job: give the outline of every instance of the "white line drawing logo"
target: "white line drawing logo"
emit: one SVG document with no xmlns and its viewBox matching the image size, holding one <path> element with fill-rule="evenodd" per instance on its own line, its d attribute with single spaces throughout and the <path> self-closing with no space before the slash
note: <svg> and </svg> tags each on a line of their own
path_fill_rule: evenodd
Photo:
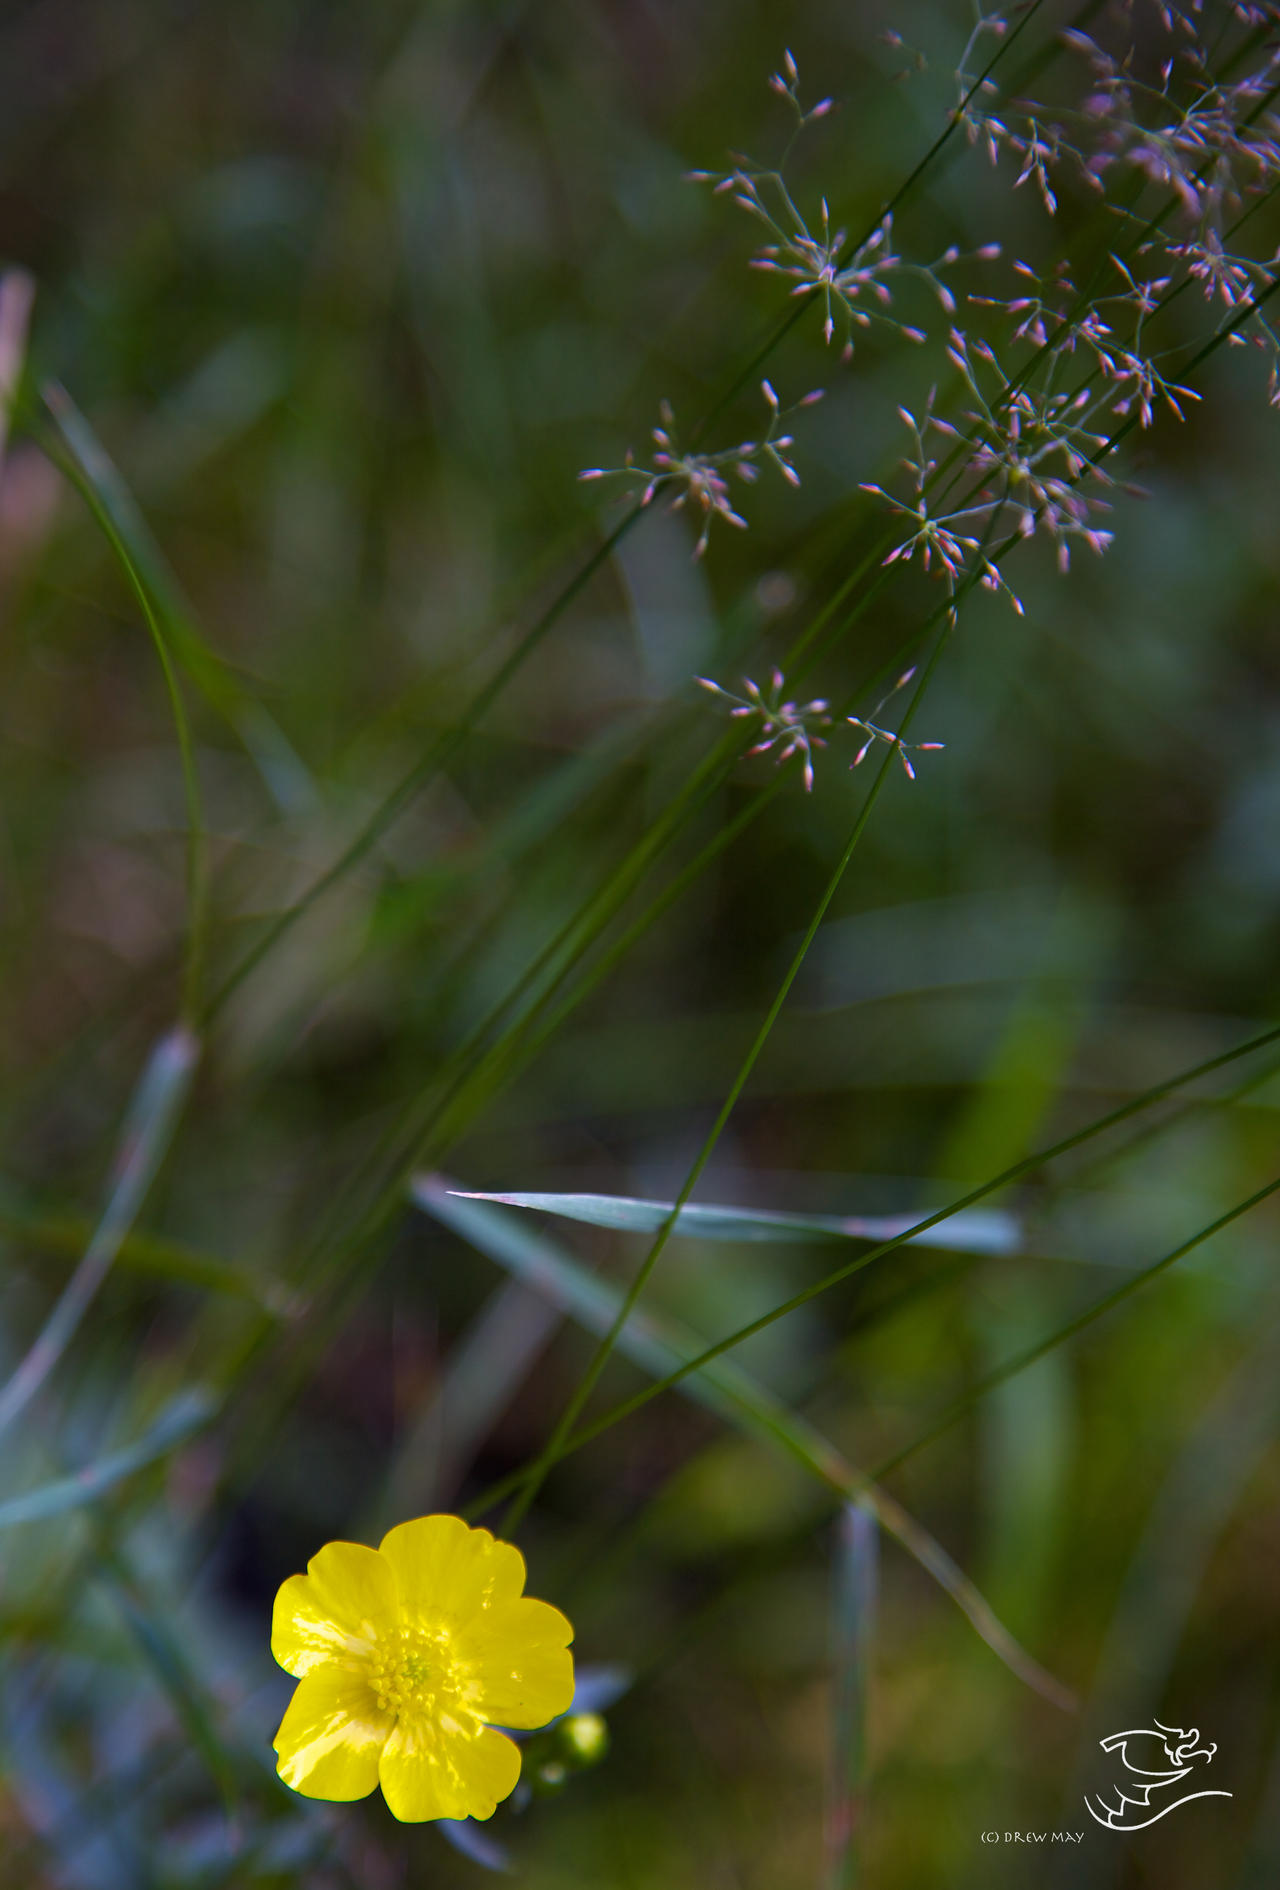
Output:
<svg viewBox="0 0 1280 1890">
<path fill-rule="evenodd" d="M 1117 1756 L 1124 1769 L 1103 1793 L 1085 1794 L 1085 1807 L 1098 1823 L 1116 1832 L 1134 1832 L 1148 1827 L 1191 1800 L 1208 1796 L 1232 1797 L 1232 1793 L 1207 1789 L 1170 1796 L 1181 1782 L 1192 1777 L 1195 1766 L 1211 1763 L 1217 1749 L 1216 1744 L 1199 1745 L 1199 1729 L 1181 1730 L 1153 1721 L 1152 1727 L 1121 1732 L 1099 1741 L 1102 1750 Z"/>
</svg>

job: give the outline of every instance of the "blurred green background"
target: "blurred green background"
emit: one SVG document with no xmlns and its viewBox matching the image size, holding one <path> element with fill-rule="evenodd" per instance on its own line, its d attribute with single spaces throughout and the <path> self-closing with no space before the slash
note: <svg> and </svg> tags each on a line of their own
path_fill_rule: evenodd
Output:
<svg viewBox="0 0 1280 1890">
<path fill-rule="evenodd" d="M 34 1 L 0 15 L 0 259 L 34 278 L 27 375 L 0 481 L 4 1124 L 0 1365 L 22 1359 L 99 1221 L 130 1093 L 181 1004 L 185 827 L 180 753 L 145 617 L 105 533 L 55 464 L 75 456 L 143 564 L 179 655 L 209 836 L 209 992 L 351 841 L 409 769 L 439 754 L 423 791 L 216 1010 L 164 1164 L 70 1348 L 6 1431 L 0 1504 L 0 1882 L 24 1889 L 475 1884 L 484 1867 L 382 1805 L 311 1805 L 275 1781 L 269 1740 L 291 1689 L 267 1649 L 271 1596 L 322 1542 L 472 1499 L 542 1447 L 592 1352 L 483 1252 L 397 1197 L 370 1228 L 362 1194 L 410 1112 L 437 1106 L 489 1012 L 658 821 L 726 728 L 692 677 L 763 677 L 885 529 L 860 481 L 889 482 L 902 444 L 895 406 L 954 383 L 928 289 L 903 292 L 929 342 L 873 337 L 843 366 L 809 311 L 767 363 L 784 403 L 828 389 L 795 426 L 801 488 L 763 479 L 697 563 L 689 519 L 656 506 L 603 560 L 481 717 L 469 705 L 627 508 L 577 471 L 643 453 L 662 397 L 689 423 L 714 405 L 787 308 L 777 280 L 747 269 L 758 232 L 685 172 L 781 151 L 789 125 L 765 81 L 791 45 L 807 92 L 839 103 L 796 154 L 795 190 L 861 229 L 946 125 L 968 6 L 648 0 L 336 5 Z M 912 1560 L 885 1544 L 876 1614 L 848 1612 L 872 1551 L 842 1552 L 831 1490 L 674 1391 L 553 1470 L 521 1533 L 532 1588 L 573 1615 L 579 1660 L 627 1670 L 604 1764 L 486 1827 L 530 1885 L 770 1890 L 820 1884 L 836 1693 L 870 1691 L 858 1840 L 836 1870 L 887 1890 L 1039 1884 L 1262 1890 L 1280 1870 L 1276 1213 L 1266 1205 L 992 1395 L 888 1479 L 891 1492 L 946 1546 L 1017 1638 L 1084 1703 L 1067 1715 L 1016 1679 Z M 1265 1030 L 1277 1004 L 1280 785 L 1279 448 L 1259 357 L 1238 348 L 1195 371 L 1203 402 L 1127 441 L 1111 551 L 1062 575 L 1040 545 L 1009 561 L 1027 616 L 980 592 L 966 603 L 913 732 L 947 747 L 887 786 L 697 1198 L 811 1214 L 922 1214 L 1169 1076 Z M 870 774 L 837 737 L 810 795 L 746 760 L 693 807 L 592 950 L 598 958 L 732 819 L 753 817 L 526 1060 L 497 1070 L 428 1153 L 465 1187 L 675 1196 L 838 859 Z M 904 1247 L 742 1346 L 741 1365 L 863 1467 L 895 1454 L 989 1371 L 1273 1179 L 1280 1088 L 1262 1053 L 1205 1079 L 996 1198 L 1016 1231 L 1008 1253 Z M 898 245 L 927 260 L 949 243 L 1086 268 L 1117 227 L 1068 179 L 1057 219 L 957 136 L 901 207 Z M 845 1249 L 674 1238 L 644 1302 L 712 1341 L 820 1278 Z M 1212 1799 L 1130 1839 L 1085 1827 L 1098 1738 L 1156 1715 L 1218 1743 Z M 940 593 L 914 569 L 884 588 L 799 687 L 868 712 Z M 11 1517 L 4 1506 L 189 1417 L 190 1437 L 85 1503 Z M 646 1251 L 637 1237 L 524 1217 L 502 1224 L 624 1282 Z M 1057 39 L 1079 8 L 1041 6 L 1001 76 L 1056 97 L 1076 84 Z M 716 445 L 761 430 L 758 372 L 717 421 Z M 1217 318 L 1193 295 L 1169 316 L 1165 345 L 1196 346 Z M 1030 1858 L 982 1832 L 1071 1830 L 1084 1842 Z M 618 1358 L 596 1394 L 601 1410 L 647 1381 Z M 76 404 L 60 432 L 42 398 L 53 382 Z M 963 304 L 957 322 L 999 333 L 1000 312 Z"/>
</svg>

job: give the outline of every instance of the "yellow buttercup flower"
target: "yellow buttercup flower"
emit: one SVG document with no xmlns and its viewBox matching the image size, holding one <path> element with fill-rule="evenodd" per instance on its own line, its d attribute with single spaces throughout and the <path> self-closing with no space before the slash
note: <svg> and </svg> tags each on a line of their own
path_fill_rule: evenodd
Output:
<svg viewBox="0 0 1280 1890">
<path fill-rule="evenodd" d="M 271 1644 L 276 1660 L 300 1681 L 275 1739 L 279 1774 L 292 1788 L 309 1797 L 346 1801 L 366 1797 L 379 1782 L 391 1811 L 400 1820 L 488 1818 L 519 1781 L 520 1748 L 494 1726 L 536 1729 L 570 1708 L 574 1690 L 570 1622 L 551 1605 L 523 1596 L 526 1568 L 518 1549 L 447 1514 L 404 1522 L 385 1535 L 378 1549 L 343 1541 L 328 1544 L 309 1561 L 307 1573 L 286 1579 L 275 1598 Z"/>
</svg>

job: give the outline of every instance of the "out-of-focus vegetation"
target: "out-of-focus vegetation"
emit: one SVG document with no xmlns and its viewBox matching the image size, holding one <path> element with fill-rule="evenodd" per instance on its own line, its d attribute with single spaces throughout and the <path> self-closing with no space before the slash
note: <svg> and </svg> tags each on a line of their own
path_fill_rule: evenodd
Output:
<svg viewBox="0 0 1280 1890">
<path fill-rule="evenodd" d="M 899 519 L 865 484 L 910 499 L 897 406 L 966 408 L 948 328 L 1009 347 L 1017 259 L 1099 296 L 1109 257 L 1188 211 L 1154 164 L 1053 172 L 1058 211 L 956 129 L 902 195 L 892 241 L 909 259 L 1003 247 L 948 271 L 956 311 L 909 279 L 894 311 L 926 337 L 858 330 L 851 362 L 779 276 L 747 267 L 761 229 L 689 172 L 782 153 L 792 120 L 766 80 L 793 48 L 805 105 L 832 94 L 787 166 L 805 216 L 865 234 L 949 124 L 970 7 L 643 3 L 28 5 L 0 19 L 0 375 L 12 404 L 0 489 L 4 1069 L 0 1311 L 0 1883 L 20 1890 L 477 1883 L 486 1866 L 383 1806 L 310 1804 L 275 1780 L 270 1739 L 291 1687 L 267 1650 L 271 1595 L 325 1541 L 480 1502 L 544 1454 L 654 1236 L 456 1200 L 431 1173 L 469 1190 L 677 1198 L 789 971 L 799 968 L 697 1184 L 695 1201 L 778 1215 L 890 1219 L 889 1236 L 1024 1163 L 959 1222 L 876 1258 L 550 1465 L 518 1527 L 535 1592 L 565 1608 L 610 1725 L 609 1756 L 554 1790 L 556 1750 L 530 1747 L 531 1798 L 457 1841 L 498 1846 L 535 1889 L 1046 1884 L 1262 1890 L 1280 1866 L 1276 1212 L 1267 1202 L 1196 1238 L 1277 1179 L 1278 1044 L 1229 1056 L 1273 1027 L 1280 900 L 1279 447 L 1262 352 L 1222 338 L 1265 266 L 1227 304 L 1193 284 L 1151 322 L 1181 402 L 1118 443 L 1105 555 L 1018 546 L 1000 564 L 1025 609 L 975 585 L 948 632 L 937 573 L 880 564 Z M 595 1419 L 885 1239 L 745 1220 L 677 1225 L 582 1414 Z M 663 399 L 707 451 L 764 433 L 764 374 L 792 414 L 798 489 L 766 467 L 694 561 L 700 519 L 578 471 L 642 458 Z M 1128 44 L 1154 97 L 1170 44 L 1161 8 L 1036 3 L 976 42 L 970 72 L 997 56 L 991 110 L 1034 94 L 1072 126 L 1090 77 L 1065 28 Z M 815 624 L 793 691 L 865 718 L 909 662 L 922 667 L 879 717 L 892 733 L 923 676 L 913 783 L 887 747 L 829 728 L 810 793 L 692 680 L 766 679 Z M 1212 1798 L 1130 1838 L 1090 1824 L 1099 1737 L 1156 1717 L 1217 1742 Z M 1212 5 L 1186 14 L 1226 80 L 1265 68 L 1273 9 Z M 1227 212 L 1264 266 L 1278 242 L 1267 176 Z M 985 1384 L 1166 1254 L 1186 1255 L 1022 1369 Z M 1050 1861 L 983 1832 L 1085 1831 Z M 1026 1159 L 1133 1103 L 1125 1119 L 1050 1162 Z M 797 952 L 864 808 L 870 814 L 805 953 Z M 881 1495 L 852 1478 L 892 1460 Z"/>
</svg>

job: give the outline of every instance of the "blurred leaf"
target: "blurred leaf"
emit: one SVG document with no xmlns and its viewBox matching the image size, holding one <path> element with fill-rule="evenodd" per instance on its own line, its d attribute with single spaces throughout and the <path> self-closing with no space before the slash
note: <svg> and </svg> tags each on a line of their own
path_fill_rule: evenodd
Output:
<svg viewBox="0 0 1280 1890">
<path fill-rule="evenodd" d="M 867 1764 L 867 1717 L 877 1608 L 878 1546 L 875 1518 L 870 1511 L 853 1503 L 843 1507 L 837 1522 L 833 1562 L 832 1661 L 833 1727 L 828 1793 L 824 1882 L 827 1890 L 850 1890 L 860 1875 L 860 1840 L 864 1820 Z"/>
<path fill-rule="evenodd" d="M 11 412 L 21 382 L 26 354 L 28 329 L 35 288 L 33 278 L 23 269 L 7 269 L 0 277 L 0 464 L 3 460 L 8 436 Z"/>
<path fill-rule="evenodd" d="M 230 716 L 245 691 L 232 671 L 202 638 L 180 596 L 169 568 L 128 488 L 85 415 L 62 386 L 50 385 L 45 391 L 46 404 L 71 459 L 71 473 L 133 584 L 147 595 L 162 622 L 164 633 L 182 667 L 215 706 Z"/>
<path fill-rule="evenodd" d="M 1051 1620 L 1053 1571 L 1070 1510 L 1069 1487 L 1076 1436 L 1074 1378 L 1065 1354 L 1051 1353 L 994 1389 L 981 1408 L 978 1458 L 984 1529 L 979 1568 L 985 1590 L 1023 1634 L 1039 1635 Z M 1021 1272 L 1017 1278 L 1003 1280 L 976 1300 L 971 1313 L 975 1347 L 982 1362 L 996 1366 L 1044 1332 L 1063 1313 L 1062 1281 L 1050 1274 Z"/>
<path fill-rule="evenodd" d="M 136 1576 L 128 1567 L 120 1550 L 101 1538 L 98 1545 L 99 1573 L 120 1609 L 131 1632 L 173 1708 L 179 1724 L 203 1758 L 217 1784 L 227 1815 L 232 1815 L 237 1796 L 232 1755 L 218 1732 L 211 1705 L 191 1668 L 189 1657 L 170 1627 L 166 1608 L 142 1593 Z"/>
<path fill-rule="evenodd" d="M 172 572 L 126 484 L 90 424 L 64 388 L 55 384 L 45 389 L 45 401 L 71 458 L 70 472 L 131 584 L 155 614 L 160 635 L 194 685 L 237 733 L 277 805 L 285 812 L 318 805 L 317 791 L 309 773 L 277 722 L 201 634 Z"/>
<path fill-rule="evenodd" d="M 575 1666 L 575 1690 L 573 1700 L 566 1712 L 571 1714 L 604 1713 L 630 1690 L 633 1679 L 630 1669 L 619 1663 L 594 1663 Z"/>
<path fill-rule="evenodd" d="M 166 1153 L 193 1076 L 200 1050 L 199 1042 L 183 1024 L 166 1033 L 153 1050 L 129 1104 L 116 1153 L 111 1192 L 101 1218 L 81 1261 L 37 1338 L 0 1393 L 0 1432 L 23 1410 L 63 1354 L 112 1265 Z"/>
<path fill-rule="evenodd" d="M 514 1868 L 509 1852 L 490 1835 L 473 1819 L 458 1820 L 437 1819 L 434 1827 L 460 1853 L 488 1870 L 496 1872 L 510 1872 Z"/>
<path fill-rule="evenodd" d="M 914 1226 L 919 1215 L 872 1217 L 809 1215 L 686 1203 L 676 1217 L 673 1234 L 718 1241 L 862 1240 L 875 1242 L 896 1239 Z M 656 1233 L 671 1215 L 673 1203 L 589 1193 L 519 1192 L 489 1193 L 458 1191 L 462 1198 L 533 1210 L 588 1224 L 632 1232 Z M 909 1237 L 911 1243 L 963 1252 L 1006 1253 L 1018 1251 L 1022 1232 L 1017 1217 L 1003 1210 L 963 1210 Z"/>
<path fill-rule="evenodd" d="M 1098 1666 L 1103 1716 L 1140 1711 L 1168 1676 L 1213 1555 L 1250 1482 L 1274 1449 L 1280 1410 L 1280 1323 L 1273 1308 L 1260 1313 L 1256 1337 L 1203 1412 L 1153 1498 L 1115 1606 Z"/>
<path fill-rule="evenodd" d="M 176 1283 L 246 1298 L 279 1317 L 285 1317 L 294 1302 L 287 1288 L 270 1278 L 261 1279 L 245 1267 L 187 1246 L 134 1231 L 121 1240 L 116 1259 L 116 1265 Z M 48 1216 L 0 1206 L 0 1233 L 35 1250 L 61 1256 L 79 1256 L 93 1237 L 93 1224 L 82 1218 Z"/>
<path fill-rule="evenodd" d="M 134 1444 L 103 1458 L 81 1470 L 0 1504 L 0 1528 L 42 1519 L 91 1503 L 119 1482 L 162 1457 L 208 1423 L 217 1407 L 213 1398 L 203 1391 L 190 1390 L 177 1394 L 155 1422 Z"/>
</svg>

